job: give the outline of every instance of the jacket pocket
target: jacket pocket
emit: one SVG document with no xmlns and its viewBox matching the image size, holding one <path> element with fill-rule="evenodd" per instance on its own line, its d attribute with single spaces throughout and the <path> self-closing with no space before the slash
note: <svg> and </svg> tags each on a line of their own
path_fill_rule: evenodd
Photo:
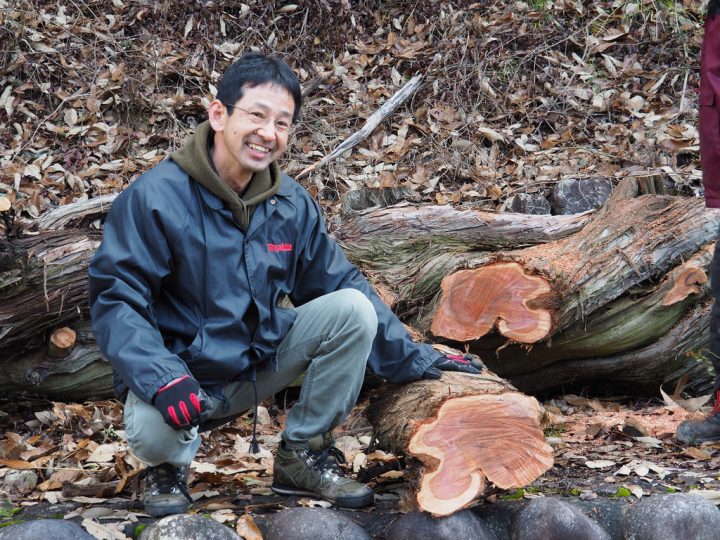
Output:
<svg viewBox="0 0 720 540">
<path fill-rule="evenodd" d="M 195 359 L 200 356 L 203 349 L 204 339 L 204 327 L 201 327 L 198 331 L 196 335 L 191 343 L 188 348 L 187 351 L 191 359 Z"/>
</svg>

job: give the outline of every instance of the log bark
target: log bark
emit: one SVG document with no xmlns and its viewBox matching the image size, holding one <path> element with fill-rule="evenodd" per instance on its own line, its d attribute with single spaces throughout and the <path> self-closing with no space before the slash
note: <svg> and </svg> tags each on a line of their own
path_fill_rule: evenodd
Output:
<svg viewBox="0 0 720 540">
<path fill-rule="evenodd" d="M 633 179 L 625 179 L 608 202 L 581 231 L 565 239 L 521 250 L 495 253 L 490 264 L 444 277 L 441 296 L 435 305 L 430 330 L 434 336 L 462 342 L 478 339 L 494 327 L 501 334 L 519 343 L 536 343 L 582 320 L 635 287 L 649 280 L 658 278 L 695 253 L 714 236 L 720 222 L 717 212 L 705 209 L 702 199 L 656 196 L 637 196 L 637 185 Z M 528 289 L 529 279 L 536 283 Z M 549 318 L 550 325 L 540 324 Z M 543 281 L 547 289 L 538 284 Z"/>
<path fill-rule="evenodd" d="M 99 233 L 69 230 L 57 232 L 47 232 L 12 240 L 0 240 L 0 334 L 0 359 L 5 357 L 44 346 L 50 332 L 59 327 L 72 325 L 83 315 L 87 307 L 87 268 L 100 241 Z"/>
<path fill-rule="evenodd" d="M 80 401 L 91 399 L 105 399 L 114 396 L 112 381 L 112 368 L 97 347 L 87 320 L 77 327 L 75 344 L 71 351 L 61 358 L 54 357 L 44 348 L 23 353 L 0 357 L 0 394 L 11 395 L 23 392 L 38 395 L 52 399 Z"/>
<path fill-rule="evenodd" d="M 478 375 L 470 375 L 445 372 L 440 380 L 419 381 L 398 387 L 386 385 L 374 399 L 367 411 L 380 446 L 407 457 L 413 505 L 436 516 L 445 516 L 464 508 L 489 491 L 491 484 L 505 490 L 528 485 L 553 465 L 552 450 L 545 442 L 542 427 L 544 410 L 534 398 L 523 395 L 507 382 L 488 372 Z"/>
<path fill-rule="evenodd" d="M 661 386 L 670 393 L 677 381 L 684 377 L 688 377 L 688 385 L 684 390 L 694 395 L 711 394 L 714 388 L 715 372 L 710 361 L 709 340 L 709 318 L 711 301 L 692 307 L 683 319 L 658 340 L 640 349 L 608 356 L 564 360 L 546 365 L 542 368 L 513 376 L 512 381 L 521 390 L 534 394 L 543 393 L 563 387 L 569 390 L 580 388 L 591 388 L 594 394 L 658 395 Z"/>
<path fill-rule="evenodd" d="M 631 178 L 620 185 L 606 206 L 597 212 L 571 216 L 535 216 L 499 214 L 464 208 L 401 205 L 367 211 L 349 210 L 335 233 L 339 242 L 404 321 L 426 333 L 431 340 L 450 340 L 477 353 L 501 376 L 512 378 L 542 371 L 564 361 L 622 358 L 674 333 L 689 312 L 708 295 L 707 275 L 711 252 L 706 242 L 714 237 L 719 221 L 717 212 L 705 209 L 702 200 L 651 195 L 637 197 L 638 185 Z M 111 198 L 68 205 L 28 224 L 35 230 L 24 237 L 0 240 L 0 364 L 20 357 L 47 364 L 45 348 L 51 332 L 64 325 L 72 328 L 87 315 L 86 271 L 101 234 L 90 227 L 113 202 Z M 675 356 L 669 344 L 653 362 L 657 372 L 699 372 L 690 356 Z M 596 373 L 589 362 L 571 379 L 575 385 L 585 380 L 595 385 L 607 373 L 598 361 Z M 657 387 L 657 378 L 645 371 L 648 381 L 642 388 Z M 79 229 L 45 230 L 56 227 L 84 226 Z M 667 362 L 668 370 L 659 370 L 657 362 Z M 705 385 L 707 370 L 696 385 Z M 703 339 L 694 339 L 695 346 L 704 347 Z M 372 204 L 385 204 L 386 196 Z M 29 353 L 43 351 L 39 357 Z"/>
<path fill-rule="evenodd" d="M 609 304 L 603 309 L 554 336 L 551 340 L 528 347 L 513 345 L 502 347 L 501 340 L 486 340 L 475 344 L 472 351 L 482 357 L 491 368 L 510 378 L 529 372 L 536 373 L 551 364 L 569 359 L 609 357 L 638 349 L 659 340 L 673 330 L 687 315 L 689 309 L 705 300 L 710 295 L 708 276 L 715 244 L 708 244 L 699 250 L 696 254 L 664 276 L 660 283 L 644 288 L 638 288 Z M 706 346 L 707 337 L 700 332 L 700 327 L 692 327 L 688 330 L 698 337 L 698 346 Z M 590 369 L 587 374 L 596 382 L 599 375 Z M 584 378 L 575 373 L 574 380 L 581 382 Z M 688 369 L 694 367 L 694 361 L 688 360 Z M 669 358 L 668 353 L 659 358 Z"/>
</svg>

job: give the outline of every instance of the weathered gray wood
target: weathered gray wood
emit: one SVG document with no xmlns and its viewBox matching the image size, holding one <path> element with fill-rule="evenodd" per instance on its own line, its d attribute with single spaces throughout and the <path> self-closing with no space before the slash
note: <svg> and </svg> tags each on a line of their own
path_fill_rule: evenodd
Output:
<svg viewBox="0 0 720 540">
<path fill-rule="evenodd" d="M 618 395 L 624 393 L 635 396 L 648 396 L 659 395 L 659 389 L 662 385 L 666 392 L 671 392 L 680 378 L 688 375 L 688 384 L 684 390 L 696 395 L 712 393 L 715 376 L 709 357 L 709 324 L 710 302 L 693 306 L 684 318 L 660 339 L 653 343 L 637 350 L 611 356 L 579 359 L 568 359 L 545 366 L 540 369 L 510 377 L 511 381 L 522 391 L 530 393 L 541 393 L 561 388 L 570 389 L 587 388 L 595 394 L 602 392 Z"/>
<path fill-rule="evenodd" d="M 87 322 L 77 327 L 77 344 L 70 353 L 61 358 L 55 358 L 48 354 L 47 348 L 43 347 L 31 352 L 0 357 L 0 394 L 11 395 L 21 392 L 39 395 L 52 399 L 59 399 L 79 401 L 90 399 L 105 399 L 113 396 L 112 379 L 112 370 L 110 365 L 104 358 L 97 347 Z"/>
<path fill-rule="evenodd" d="M 100 241 L 99 234 L 88 231 L 70 231 L 46 232 L 18 239 L 0 241 L 0 358 L 44 345 L 50 331 L 78 320 L 87 306 L 87 268 Z"/>
<path fill-rule="evenodd" d="M 25 224 L 28 230 L 37 230 L 41 231 L 58 230 L 73 227 L 77 227 L 84 223 L 101 217 L 108 212 L 118 194 L 110 194 L 89 199 L 84 201 L 63 205 L 44 213 L 36 219 L 29 221 Z"/>
<path fill-rule="evenodd" d="M 361 141 L 372 133 L 383 120 L 393 112 L 396 108 L 410 97 L 419 87 L 423 78 L 421 75 L 416 75 L 411 79 L 396 93 L 368 118 L 360 130 L 356 132 L 345 140 L 329 154 L 316 163 L 306 168 L 297 175 L 298 180 L 306 176 L 354 147 Z"/>
</svg>

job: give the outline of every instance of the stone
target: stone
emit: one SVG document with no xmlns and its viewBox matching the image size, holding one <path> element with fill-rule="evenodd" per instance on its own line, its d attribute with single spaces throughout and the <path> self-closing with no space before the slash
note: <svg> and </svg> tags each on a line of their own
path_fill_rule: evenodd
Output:
<svg viewBox="0 0 720 540">
<path fill-rule="evenodd" d="M 28 470 L 9 470 L 5 475 L 2 482 L 3 489 L 10 495 L 17 494 L 25 494 L 34 490 L 38 482 L 38 476 L 34 471 Z"/>
<path fill-rule="evenodd" d="M 638 502 L 626 510 L 623 522 L 623 537 L 628 540 L 670 540 L 679 539 L 708 540 L 717 539 L 720 535 L 720 512 L 714 504 L 698 495 L 678 493 L 663 495 L 653 495 Z"/>
<path fill-rule="evenodd" d="M 140 535 L 139 540 L 192 540 L 196 539 L 211 540 L 239 540 L 240 536 L 232 529 L 210 518 L 196 515 L 178 514 L 162 518 L 144 529 Z"/>
<path fill-rule="evenodd" d="M 538 498 L 530 501 L 517 513 L 512 529 L 511 538 L 519 540 L 563 540 L 569 538 L 581 538 L 585 540 L 610 540 L 610 535 L 597 523 L 592 520 L 574 505 L 550 498 Z"/>
<path fill-rule="evenodd" d="M 612 180 L 605 178 L 592 178 L 578 179 L 568 178 L 559 181 L 553 188 L 550 198 L 553 214 L 558 215 L 565 215 L 574 214 L 602 207 L 609 197 L 613 189 Z"/>
<path fill-rule="evenodd" d="M 260 426 L 271 426 L 273 422 L 267 408 L 258 404 L 257 411 L 257 424 Z"/>
<path fill-rule="evenodd" d="M 551 204 L 542 194 L 536 193 L 519 193 L 508 198 L 505 207 L 505 211 L 518 213 L 538 215 L 551 214 Z"/>
<path fill-rule="evenodd" d="M 496 537 L 471 510 L 464 510 L 446 517 L 434 518 L 429 514 L 418 512 L 409 513 L 396 520 L 388 529 L 385 540 L 457 540 L 462 539 L 485 540 L 496 540 Z"/>
<path fill-rule="evenodd" d="M 278 513 L 271 519 L 263 536 L 264 540 L 370 540 L 370 535 L 358 524 L 337 510 L 318 508 L 292 508 Z"/>
<path fill-rule="evenodd" d="M 5 527 L 0 528 L 0 540 L 34 540 L 43 539 L 62 540 L 66 539 L 79 540 L 95 540 L 90 534 L 77 523 L 60 519 L 43 519 L 39 520 L 26 521 Z"/>
</svg>

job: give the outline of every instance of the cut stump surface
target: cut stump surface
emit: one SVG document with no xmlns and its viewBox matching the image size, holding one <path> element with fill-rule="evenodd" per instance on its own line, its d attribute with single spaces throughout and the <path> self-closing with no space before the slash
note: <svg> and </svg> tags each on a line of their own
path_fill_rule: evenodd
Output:
<svg viewBox="0 0 720 540">
<path fill-rule="evenodd" d="M 496 326 L 504 336 L 521 343 L 534 343 L 546 337 L 550 331 L 552 322 L 550 312 L 544 308 L 532 308 L 532 303 L 552 290 L 544 278 L 526 274 L 521 264 L 512 262 L 488 265 L 478 269 L 458 271 L 444 278 L 441 285 L 442 295 L 436 314 L 432 322 L 431 332 L 437 336 L 459 341 L 475 340 L 489 332 Z"/>
</svg>

